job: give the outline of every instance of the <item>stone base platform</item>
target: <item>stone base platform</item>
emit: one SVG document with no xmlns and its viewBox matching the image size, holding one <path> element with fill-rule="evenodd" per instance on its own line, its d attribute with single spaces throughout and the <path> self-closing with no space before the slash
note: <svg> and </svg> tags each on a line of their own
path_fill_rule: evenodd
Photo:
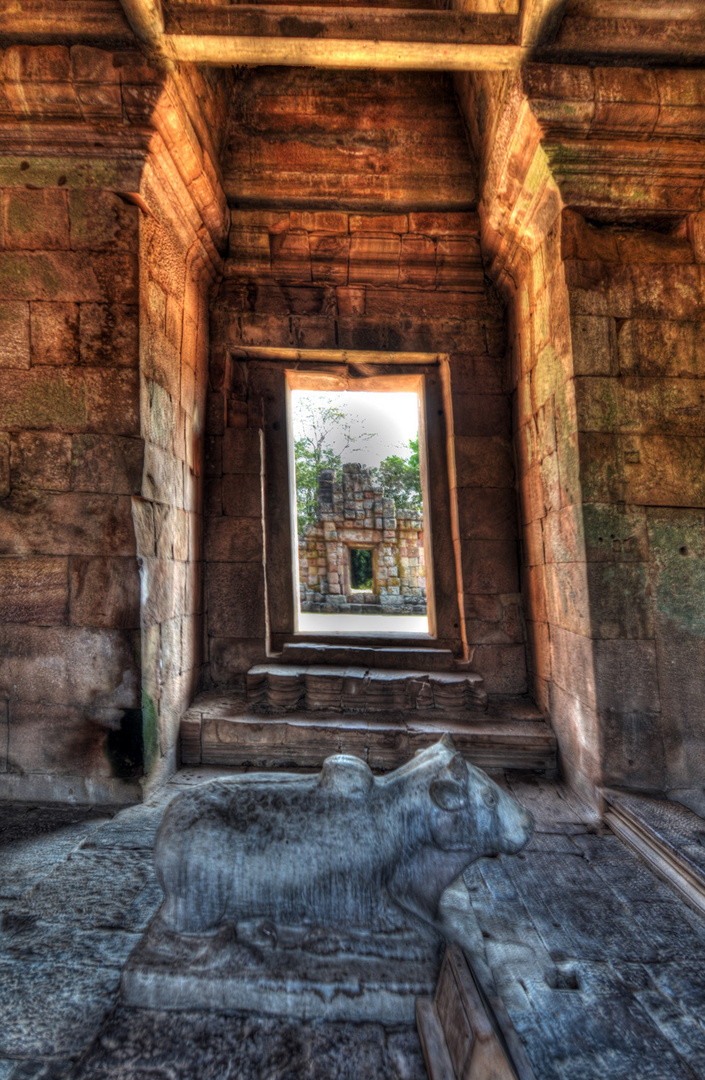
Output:
<svg viewBox="0 0 705 1080">
<path fill-rule="evenodd" d="M 338 932 L 310 927 L 275 927 L 269 923 L 226 925 L 214 937 L 186 937 L 167 932 L 157 914 L 123 970 L 121 982 L 122 1000 L 130 1007 L 165 1010 L 210 1010 L 220 1012 L 247 1012 L 301 1019 L 409 1024 L 414 1022 L 416 997 L 432 994 L 442 959 L 442 943 L 430 929 L 407 922 L 375 934 L 359 928 Z"/>
<path fill-rule="evenodd" d="M 241 695 L 204 693 L 196 698 L 181 721 L 181 762 L 186 765 L 204 764 L 246 766 L 261 768 L 318 768 L 330 754 L 349 753 L 364 759 L 372 769 L 385 770 L 395 768 L 409 760 L 415 751 L 434 744 L 448 731 L 460 752 L 472 763 L 484 769 L 516 769 L 537 771 L 553 777 L 556 769 L 556 738 L 538 710 L 524 698 L 491 701 L 488 713 L 439 714 L 392 712 L 349 715 L 327 711 L 268 714 L 254 712 Z"/>
</svg>

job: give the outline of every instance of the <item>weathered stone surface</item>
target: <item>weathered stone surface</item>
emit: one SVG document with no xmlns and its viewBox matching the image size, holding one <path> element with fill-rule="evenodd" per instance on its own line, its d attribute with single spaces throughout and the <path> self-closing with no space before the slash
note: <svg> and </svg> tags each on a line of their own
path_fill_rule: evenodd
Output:
<svg viewBox="0 0 705 1080">
<path fill-rule="evenodd" d="M 138 327 L 136 306 L 120 304 L 82 303 L 80 307 L 80 359 L 82 364 L 91 364 L 107 366 L 136 367 L 138 362 Z"/>
<path fill-rule="evenodd" d="M 418 1037 L 413 1025 L 386 1028 L 377 1023 L 360 1024 L 313 1021 L 303 1022 L 229 1014 L 188 1012 L 177 1014 L 146 1010 L 118 1008 L 74 1074 L 74 1080 L 123 1080 L 166 1068 L 178 1080 L 200 1073 L 215 1076 L 233 1069 L 242 1080 L 257 1080 L 264 1071 L 274 1080 L 305 1075 L 317 1080 L 334 1074 L 344 1080 L 353 1080 L 362 1075 L 373 1075 L 382 1080 L 424 1080 L 426 1073 Z"/>
<path fill-rule="evenodd" d="M 11 438 L 11 487 L 38 488 L 50 491 L 70 491 L 71 436 L 53 432 L 39 432 L 31 430 L 18 432 Z"/>
<path fill-rule="evenodd" d="M 73 436 L 71 452 L 71 490 L 122 494 L 138 494 L 141 485 L 143 457 L 143 444 L 141 439 L 93 434 Z"/>
<path fill-rule="evenodd" d="M 56 625 L 66 622 L 68 596 L 67 559 L 54 557 L 32 557 L 28 558 L 0 558 L 0 618 L 7 622 L 45 625 Z"/>
<path fill-rule="evenodd" d="M 26 302 L 7 302 L 2 304 L 0 311 L 0 367 L 19 369 L 30 368 L 30 358 L 29 306 Z"/>
<path fill-rule="evenodd" d="M 134 558 L 115 559 L 105 558 L 74 557 L 70 560 L 69 575 L 70 601 L 70 622 L 74 625 L 123 629 L 138 629 L 140 625 L 140 585 L 137 563 Z"/>
<path fill-rule="evenodd" d="M 7 624 L 0 628 L 0 645 L 3 650 L 3 667 L 0 673 L 0 688 L 4 693 L 25 702 L 42 702 L 76 706 L 100 720 L 105 709 L 109 711 L 135 708 L 139 705 L 138 681 L 132 633 L 117 631 L 102 631 L 72 627 L 48 627 Z"/>
<path fill-rule="evenodd" d="M 129 497 L 83 493 L 61 493 L 17 492 L 0 507 L 0 553 L 9 555 L 42 554 L 62 555 L 67 554 L 93 555 L 100 552 L 113 555 L 134 555 L 135 541 Z"/>
<path fill-rule="evenodd" d="M 46 303 L 38 301 L 30 304 L 31 360 L 32 365 L 68 366 L 78 362 L 79 308 L 77 303 Z"/>
<path fill-rule="evenodd" d="M 262 567 L 247 563 L 213 563 L 208 566 L 206 581 L 209 629 L 211 633 L 217 628 L 220 634 L 227 637 L 250 638 L 264 636 L 264 581 Z"/>
</svg>

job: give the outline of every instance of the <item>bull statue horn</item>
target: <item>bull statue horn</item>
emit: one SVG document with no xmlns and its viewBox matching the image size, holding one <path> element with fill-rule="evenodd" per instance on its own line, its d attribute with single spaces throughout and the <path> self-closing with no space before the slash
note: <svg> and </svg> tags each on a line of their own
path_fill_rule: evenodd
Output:
<svg viewBox="0 0 705 1080">
<path fill-rule="evenodd" d="M 451 736 L 449 733 L 445 733 L 440 740 L 441 744 L 450 750 L 455 751 L 456 749 L 455 745 Z"/>
</svg>

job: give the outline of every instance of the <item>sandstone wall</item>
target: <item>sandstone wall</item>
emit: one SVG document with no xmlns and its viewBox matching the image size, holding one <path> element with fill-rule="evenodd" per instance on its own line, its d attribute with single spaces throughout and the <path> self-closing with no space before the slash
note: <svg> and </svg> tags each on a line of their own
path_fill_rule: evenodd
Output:
<svg viewBox="0 0 705 1080">
<path fill-rule="evenodd" d="M 669 234 L 640 228 L 590 227 L 577 215 L 565 214 L 562 243 L 570 299 L 583 504 L 582 520 L 595 674 L 595 700 L 602 738 L 602 774 L 605 783 L 698 796 L 705 762 L 705 624 L 701 610 L 705 589 L 705 301 L 699 216 Z"/>
<path fill-rule="evenodd" d="M 112 51 L 76 45 L 8 48 L 1 57 L 0 110 L 4 119 L 0 240 L 0 791 L 9 797 L 113 801 L 139 798 L 139 778 L 155 772 L 160 756 L 173 768 L 176 723 L 198 678 L 200 593 L 197 570 L 179 575 L 171 566 L 199 560 L 196 480 L 203 428 L 203 405 L 196 391 L 199 374 L 204 398 L 207 342 L 207 282 L 193 264 L 217 261 L 204 217 L 217 237 L 214 217 L 224 215 L 224 200 L 209 216 L 198 211 L 192 186 L 200 174 L 185 151 L 201 144 L 187 118 L 187 80 L 175 104 L 164 110 L 167 77 L 130 49 Z M 160 633 L 160 648 L 154 649 L 154 625 Z M 214 94 L 202 93 L 204 111 Z M 147 691 L 143 719 L 142 681 Z"/>
</svg>

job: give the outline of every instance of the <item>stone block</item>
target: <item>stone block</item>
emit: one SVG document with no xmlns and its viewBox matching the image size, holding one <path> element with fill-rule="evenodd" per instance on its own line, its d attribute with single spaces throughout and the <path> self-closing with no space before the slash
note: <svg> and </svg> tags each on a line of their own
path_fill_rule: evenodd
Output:
<svg viewBox="0 0 705 1080">
<path fill-rule="evenodd" d="M 349 262 L 349 280 L 351 284 L 397 284 L 399 277 L 399 266 L 401 247 L 400 237 L 396 235 L 370 235 L 363 233 L 354 233 L 351 239 Z"/>
<path fill-rule="evenodd" d="M 144 443 L 144 460 L 142 493 L 145 498 L 169 505 L 183 506 L 184 494 L 183 463 L 168 452 L 150 441 Z"/>
<path fill-rule="evenodd" d="M 138 494 L 141 488 L 144 447 L 142 439 L 107 435 L 84 434 L 73 436 L 70 463 L 70 485 L 72 490 L 120 494 Z"/>
<path fill-rule="evenodd" d="M 545 569 L 546 595 L 548 620 L 551 624 L 561 626 L 577 634 L 589 636 L 591 632 L 590 601 L 586 565 L 582 563 L 573 563 L 568 562 L 559 564 L 546 564 Z"/>
<path fill-rule="evenodd" d="M 547 623 L 526 621 L 527 661 L 529 671 L 534 677 L 531 682 L 546 682 L 550 685 L 552 678 L 552 670 L 550 644 L 551 631 Z M 545 710 L 550 713 L 550 706 Z M 538 707 L 543 708 L 536 700 Z"/>
<path fill-rule="evenodd" d="M 85 427 L 87 414 L 85 382 L 81 373 L 69 368 L 38 368 L 23 372 L 0 371 L 0 427 L 8 429 L 50 429 L 71 431 Z"/>
<path fill-rule="evenodd" d="M 78 774 L 108 777 L 112 774 L 110 764 L 105 752 L 108 730 L 85 717 L 80 707 L 40 702 L 20 702 L 12 704 L 9 728 L 8 763 L 11 769 L 25 773 Z"/>
<path fill-rule="evenodd" d="M 442 287 L 451 286 L 484 289 L 484 276 L 479 241 L 473 238 L 451 238 L 442 237 L 437 240 L 436 253 L 436 285 Z"/>
<path fill-rule="evenodd" d="M 111 190 L 89 187 L 73 188 L 69 193 L 69 213 L 71 233 L 70 245 L 73 250 L 80 249 L 94 251 L 110 250 L 115 251 L 136 252 L 138 248 L 139 208 L 122 199 Z"/>
<path fill-rule="evenodd" d="M 261 478 L 256 472 L 238 475 L 230 474 L 224 475 L 222 481 L 223 503 L 223 510 L 226 515 L 239 518 L 255 518 L 259 520 L 262 515 L 262 499 Z"/>
<path fill-rule="evenodd" d="M 64 251 L 8 251 L 0 252 L 0 299 L 13 301 L 34 300 L 57 302 L 87 302 L 127 304 L 137 304 L 138 268 L 136 255 Z"/>
<path fill-rule="evenodd" d="M 525 599 L 528 617 L 537 621 L 547 622 L 548 616 L 546 574 L 546 568 L 542 565 L 523 567 L 522 574 L 522 594 Z"/>
<path fill-rule="evenodd" d="M 458 393 L 453 395 L 453 406 L 454 428 L 456 437 L 491 437 L 508 438 L 511 434 L 511 418 L 509 400 L 505 395 L 471 394 Z"/>
<path fill-rule="evenodd" d="M 350 246 L 350 237 L 345 235 L 329 235 L 311 234 L 310 239 L 311 271 L 313 280 L 329 282 L 336 285 L 346 285 L 348 280 L 348 266 Z"/>
<path fill-rule="evenodd" d="M 289 216 L 289 224 L 291 229 L 303 229 L 311 233 L 331 233 L 336 234 L 347 233 L 349 217 L 347 213 L 327 210 L 329 211 L 290 211 Z"/>
<path fill-rule="evenodd" d="M 476 613 L 477 603 L 481 598 L 465 594 L 466 633 L 468 641 L 471 645 L 484 644 L 502 644 L 523 643 L 525 635 L 519 602 L 500 604 L 500 617 L 496 619 L 479 618 Z"/>
<path fill-rule="evenodd" d="M 695 322 L 678 322 L 665 319 L 628 319 L 621 323 L 617 337 L 619 368 L 620 374 L 640 376 L 705 377 L 705 327 Z"/>
<path fill-rule="evenodd" d="M 10 437 L 8 433 L 0 432 L 0 498 L 5 498 L 9 495 L 11 488 L 10 455 Z"/>
<path fill-rule="evenodd" d="M 11 437 L 11 482 L 13 488 L 36 489 L 59 492 L 70 490 L 71 446 L 71 436 L 54 432 L 21 431 Z"/>
<path fill-rule="evenodd" d="M 30 304 L 31 350 L 31 365 L 71 366 L 79 361 L 79 306 L 74 303 L 50 303 L 35 301 Z"/>
<path fill-rule="evenodd" d="M 269 239 L 272 272 L 279 280 L 297 282 L 311 282 L 311 262 L 308 233 L 289 231 L 271 235 Z"/>
<path fill-rule="evenodd" d="M 264 556 L 262 523 L 260 518 L 241 518 L 229 517 L 208 517 L 205 529 L 205 554 L 208 562 L 262 562 Z"/>
<path fill-rule="evenodd" d="M 86 413 L 86 425 L 88 430 L 103 434 L 110 434 L 140 437 L 141 431 L 139 394 L 140 386 L 139 372 L 135 370 L 98 370 L 85 370 L 84 376 Z"/>
<path fill-rule="evenodd" d="M 132 497 L 131 504 L 136 543 L 136 552 L 139 557 L 154 557 L 156 550 L 154 515 L 154 508 L 152 503 L 140 497 Z"/>
<path fill-rule="evenodd" d="M 134 631 L 61 627 L 24 626 L 16 624 L 2 624 L 0 628 L 0 646 L 4 660 L 0 681 L 0 691 L 10 699 L 12 709 L 15 700 L 29 703 L 70 704 L 81 709 L 86 719 L 112 724 L 119 720 L 119 711 L 139 707 L 138 637 Z"/>
<path fill-rule="evenodd" d="M 30 367 L 30 334 L 29 305 L 25 302 L 3 302 L 0 306 L 0 368 L 25 369 Z"/>
<path fill-rule="evenodd" d="M 248 563 L 212 563 L 207 566 L 206 579 L 206 589 L 209 637 L 215 635 L 234 638 L 244 638 L 263 637 L 265 632 L 264 577 L 263 567 Z"/>
<path fill-rule="evenodd" d="M 599 503 L 589 503 L 582 507 L 585 547 L 585 558 L 591 562 L 646 562 L 649 558 L 649 546 L 645 508 Z"/>
<path fill-rule="evenodd" d="M 523 542 L 522 549 L 522 555 L 523 561 L 526 566 L 533 566 L 542 565 L 545 561 L 545 554 L 543 538 L 542 520 L 537 520 L 525 524 L 522 533 Z"/>
<path fill-rule="evenodd" d="M 517 543 L 513 540 L 464 540 L 461 546 L 463 569 L 463 583 L 465 591 L 472 594 L 503 594 L 518 592 Z"/>
<path fill-rule="evenodd" d="M 360 316 L 364 316 L 366 312 L 366 289 L 363 287 L 349 287 L 345 288 L 336 288 L 336 296 L 338 313 L 341 317 Z"/>
<path fill-rule="evenodd" d="M 618 457 L 618 441 L 615 435 L 602 433 L 591 432 L 580 434 L 580 480 L 583 501 L 587 503 L 592 502 L 611 503 L 625 498 L 623 486 L 620 481 L 620 467 Z M 639 499 L 629 498 L 629 502 L 639 502 Z"/>
<path fill-rule="evenodd" d="M 475 645 L 472 658 L 473 668 L 484 678 L 484 688 L 488 694 L 525 694 L 528 688 L 526 658 L 526 650 L 524 644 L 501 645 L 497 644 Z"/>
<path fill-rule="evenodd" d="M 72 625 L 121 629 L 140 629 L 140 583 L 137 563 L 134 558 L 72 557 L 69 565 L 70 613 L 69 620 Z"/>
<path fill-rule="evenodd" d="M 456 436 L 454 444 L 455 450 L 456 481 L 459 488 L 464 486 L 493 488 L 514 487 L 514 470 L 512 449 L 510 440 L 497 437 L 479 436 Z"/>
<path fill-rule="evenodd" d="M 351 214 L 349 220 L 350 233 L 370 233 L 376 235 L 387 233 L 402 234 L 408 232 L 408 216 L 404 214 Z"/>
<path fill-rule="evenodd" d="M 574 316 L 571 320 L 571 334 L 574 370 L 576 375 L 597 375 L 608 376 L 616 374 L 617 366 L 616 343 L 616 329 L 615 320 L 607 317 L 585 316 Z"/>
<path fill-rule="evenodd" d="M 130 367 L 137 368 L 139 360 L 138 319 L 138 308 L 134 305 L 83 303 L 80 307 L 79 347 L 81 364 L 93 365 L 103 367 Z"/>
<path fill-rule="evenodd" d="M 262 434 L 260 428 L 226 428 L 222 440 L 222 473 L 227 474 L 255 474 L 259 476 L 262 470 Z"/>
<path fill-rule="evenodd" d="M 591 638 L 568 630 L 563 627 L 552 624 L 550 628 L 550 666 L 553 680 L 568 693 L 580 700 L 591 710 L 597 707 L 597 694 L 593 658 L 593 642 Z"/>
<path fill-rule="evenodd" d="M 129 497 L 73 493 L 48 494 L 15 492 L 0 505 L 0 554 L 7 555 L 41 554 L 54 555 L 135 555 L 135 538 Z"/>
<path fill-rule="evenodd" d="M 232 685 L 242 678 L 249 668 L 265 661 L 266 651 L 264 639 L 233 638 L 214 636 L 209 639 L 210 669 L 211 678 L 216 687 Z"/>
<path fill-rule="evenodd" d="M 479 216 L 475 213 L 469 212 L 417 212 L 408 214 L 409 232 L 432 236 L 449 236 L 456 237 L 466 235 L 479 238 L 480 232 Z"/>
<path fill-rule="evenodd" d="M 458 491 L 458 505 L 460 534 L 463 539 L 502 540 L 511 540 L 516 537 L 517 527 L 517 509 L 515 492 L 511 489 L 499 489 L 463 488 Z"/>
<path fill-rule="evenodd" d="M 657 671 L 655 642 L 651 641 L 606 640 L 594 642 L 594 665 L 598 707 L 601 715 L 609 709 L 621 714 L 658 713 L 661 708 Z"/>
<path fill-rule="evenodd" d="M 590 604 L 590 612 L 593 637 L 605 639 L 612 638 L 628 638 L 647 639 L 652 638 L 654 633 L 652 603 L 648 593 L 647 567 L 641 563 L 601 563 L 587 564 L 587 575 Z"/>
<path fill-rule="evenodd" d="M 602 782 L 608 786 L 650 791 L 662 791 L 666 785 L 666 764 L 664 750 L 664 720 L 659 711 L 631 710 L 625 713 L 611 707 L 599 710 L 600 736 L 602 763 Z M 648 746 L 648 753 L 643 751 Z"/>
<path fill-rule="evenodd" d="M 58 625 L 66 622 L 68 595 L 68 561 L 65 557 L 25 557 L 0 559 L 0 620 L 5 622 L 44 625 Z"/>
<path fill-rule="evenodd" d="M 652 435 L 619 439 L 619 457 L 623 464 L 623 483 L 620 488 L 622 498 L 629 504 L 652 506 L 699 506 L 705 504 L 705 438 Z"/>
<path fill-rule="evenodd" d="M 401 248 L 399 282 L 400 286 L 407 285 L 431 288 L 435 287 L 436 273 L 436 246 L 434 240 L 428 237 L 407 235 L 402 237 Z"/>
<path fill-rule="evenodd" d="M 546 563 L 582 562 L 585 560 L 585 540 L 583 530 L 583 509 L 580 505 L 551 510 L 543 520 L 543 538 Z"/>
<path fill-rule="evenodd" d="M 69 245 L 69 221 L 67 203 L 67 191 L 60 188 L 23 189 L 18 187 L 7 189 L 2 199 L 2 208 L 4 223 L 5 246 L 7 250 L 44 251 L 55 249 L 67 249 Z"/>
<path fill-rule="evenodd" d="M 190 589 L 189 570 L 187 564 L 168 559 L 152 558 L 143 557 L 141 565 L 142 627 L 150 627 L 194 610 L 190 602 L 193 589 Z"/>
</svg>

